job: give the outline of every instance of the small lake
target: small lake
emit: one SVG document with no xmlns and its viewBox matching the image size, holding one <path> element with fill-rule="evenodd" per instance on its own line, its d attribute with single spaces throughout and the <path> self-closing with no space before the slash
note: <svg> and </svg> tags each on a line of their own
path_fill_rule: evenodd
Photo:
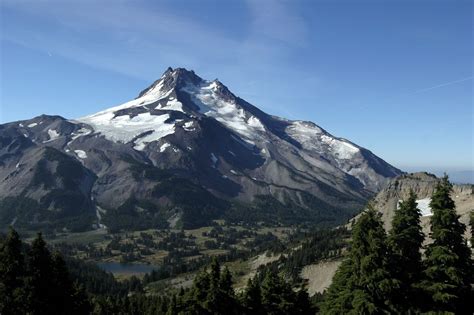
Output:
<svg viewBox="0 0 474 315">
<path fill-rule="evenodd" d="M 161 268 L 159 266 L 147 264 L 124 263 L 112 262 L 105 262 L 103 263 L 97 263 L 98 267 L 106 271 L 116 274 L 141 274 L 150 273 L 152 270 Z"/>
</svg>

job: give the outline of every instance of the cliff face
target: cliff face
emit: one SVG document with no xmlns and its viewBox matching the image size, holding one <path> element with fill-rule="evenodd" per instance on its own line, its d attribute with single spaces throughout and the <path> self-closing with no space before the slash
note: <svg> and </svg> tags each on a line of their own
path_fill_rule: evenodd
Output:
<svg viewBox="0 0 474 315">
<path fill-rule="evenodd" d="M 431 214 L 431 210 L 429 207 L 430 198 L 435 188 L 436 184 L 440 179 L 431 174 L 425 173 L 412 173 L 399 176 L 390 181 L 388 185 L 378 193 L 374 199 L 376 208 L 382 213 L 382 218 L 386 230 L 390 229 L 392 220 L 399 201 L 407 198 L 411 189 L 417 194 L 418 206 L 423 214 L 421 221 L 424 233 L 428 236 L 430 231 L 429 226 L 429 221 Z M 466 237 L 470 232 L 468 224 L 470 211 L 474 211 L 474 185 L 469 185 L 454 185 L 453 190 L 452 197 L 456 205 L 456 210 L 460 217 L 461 222 L 467 226 Z"/>
</svg>

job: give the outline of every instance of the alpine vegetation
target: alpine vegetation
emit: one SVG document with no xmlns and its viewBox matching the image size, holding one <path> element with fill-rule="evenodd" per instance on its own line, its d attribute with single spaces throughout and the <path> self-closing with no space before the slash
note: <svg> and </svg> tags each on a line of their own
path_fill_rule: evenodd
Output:
<svg viewBox="0 0 474 315">
<path fill-rule="evenodd" d="M 451 197 L 452 186 L 446 175 L 438 184 L 432 196 L 430 206 L 433 212 L 431 219 L 431 237 L 434 241 L 426 246 L 423 258 L 421 253 L 423 238 L 420 225 L 420 211 L 416 205 L 416 195 L 412 192 L 407 200 L 403 201 L 396 212 L 392 228 L 387 238 L 377 211 L 369 206 L 353 227 L 351 248 L 348 255 L 337 272 L 327 293 L 321 310 L 323 314 L 415 314 L 420 313 L 441 314 L 472 314 L 474 307 L 472 300 L 473 288 L 473 267 L 472 254 L 463 235 L 465 231 L 465 225 L 460 223 L 454 207 L 454 202 Z"/>
</svg>

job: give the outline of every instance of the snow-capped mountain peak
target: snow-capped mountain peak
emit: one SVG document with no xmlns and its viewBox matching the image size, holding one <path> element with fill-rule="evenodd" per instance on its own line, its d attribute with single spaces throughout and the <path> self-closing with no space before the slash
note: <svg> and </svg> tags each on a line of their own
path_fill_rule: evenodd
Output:
<svg viewBox="0 0 474 315">
<path fill-rule="evenodd" d="M 366 167 L 360 164 L 371 153 L 347 140 L 333 136 L 322 128 L 311 122 L 303 121 L 292 121 L 268 115 L 234 95 L 227 87 L 218 80 L 206 81 L 191 71 L 181 68 L 168 68 L 159 79 L 139 94 L 136 99 L 89 116 L 77 120 L 93 127 L 95 133 L 109 140 L 126 144 L 130 143 L 135 150 L 144 151 L 148 144 L 161 141 L 165 137 L 172 135 L 180 128 L 187 132 L 196 132 L 196 127 L 204 117 L 213 119 L 229 130 L 241 142 L 260 151 L 275 152 L 268 147 L 277 144 L 278 150 L 287 150 L 295 146 L 302 151 L 299 155 L 308 164 L 318 167 L 338 169 L 349 175 L 354 176 L 362 183 L 374 189 L 380 183 L 370 184 L 373 177 L 365 174 Z"/>
<path fill-rule="evenodd" d="M 180 191 L 195 194 L 193 200 L 211 201 L 215 198 L 250 203 L 262 197 L 275 199 L 282 203 L 295 205 L 305 213 L 318 213 L 325 218 L 346 211 L 350 213 L 359 207 L 392 177 L 399 175 L 400 171 L 365 149 L 345 139 L 334 136 L 312 122 L 290 120 L 269 115 L 235 95 L 219 80 L 208 81 L 183 68 L 168 68 L 161 77 L 131 101 L 76 120 L 68 120 L 58 116 L 40 116 L 32 119 L 0 126 L 3 146 L 0 150 L 0 177 L 4 179 L 0 186 L 3 196 L 17 195 L 24 192 L 39 200 L 51 200 L 51 204 L 44 204 L 45 209 L 56 207 L 55 200 L 46 198 L 51 189 L 62 189 L 63 180 L 42 185 L 30 170 L 39 167 L 38 172 L 53 171 L 57 166 L 61 172 L 70 168 L 57 163 L 67 163 L 76 173 L 62 174 L 74 181 L 79 173 L 85 175 L 75 184 L 81 192 L 85 207 L 92 209 L 95 204 L 104 209 L 116 209 L 131 199 L 145 201 L 158 207 L 166 206 L 170 216 L 178 215 L 189 206 L 195 210 L 195 205 L 181 204 L 181 208 L 172 208 L 173 203 L 187 202 L 186 198 L 178 198 L 173 191 L 178 182 L 184 185 Z M 225 208 L 225 203 L 218 203 L 213 219 Z"/>
</svg>

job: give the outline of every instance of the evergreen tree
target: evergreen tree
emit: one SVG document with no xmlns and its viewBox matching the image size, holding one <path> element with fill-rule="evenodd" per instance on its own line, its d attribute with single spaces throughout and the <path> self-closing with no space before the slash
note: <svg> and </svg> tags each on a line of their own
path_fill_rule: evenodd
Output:
<svg viewBox="0 0 474 315">
<path fill-rule="evenodd" d="M 386 236 L 380 216 L 370 204 L 368 208 L 360 217 L 352 229 L 352 242 L 348 260 L 341 265 L 334 282 L 328 290 L 329 294 L 322 308 L 323 313 L 334 314 L 338 313 L 355 314 L 387 314 L 395 311 L 392 298 L 399 285 L 397 280 L 392 278 L 389 261 L 390 253 L 387 245 Z"/>
<path fill-rule="evenodd" d="M 47 248 L 40 232 L 35 239 L 32 243 L 28 256 L 28 267 L 27 288 L 29 294 L 28 298 L 29 310 L 32 314 L 54 314 L 55 310 L 55 303 L 62 303 L 62 301 L 57 301 L 50 290 L 56 291 L 54 289 L 51 254 Z"/>
<path fill-rule="evenodd" d="M 21 314 L 26 312 L 25 308 L 24 273 L 24 256 L 22 250 L 23 245 L 17 232 L 10 226 L 9 232 L 5 240 L 0 245 L 0 314 Z"/>
<path fill-rule="evenodd" d="M 273 315 L 286 315 L 309 314 L 313 313 L 309 307 L 309 299 L 307 295 L 301 294 L 294 292 L 290 284 L 285 281 L 282 277 L 268 269 L 267 268 L 261 286 L 261 301 L 264 314 Z"/>
<path fill-rule="evenodd" d="M 352 245 L 350 255 L 355 273 L 355 283 L 354 298 L 352 304 L 357 314 L 377 314 L 388 313 L 393 310 L 393 305 L 391 299 L 398 284 L 392 277 L 389 267 L 389 260 L 390 254 L 386 242 L 386 234 L 380 216 L 370 204 L 368 210 L 362 215 L 357 223 L 354 227 L 352 238 Z"/>
<path fill-rule="evenodd" d="M 424 279 L 421 284 L 432 302 L 426 305 L 428 311 L 462 314 L 473 314 L 472 290 L 471 286 L 473 274 L 473 267 L 470 251 L 463 236 L 465 229 L 465 225 L 459 222 L 459 217 L 456 213 L 454 201 L 450 197 L 452 186 L 446 175 L 442 180 L 438 183 L 432 196 L 430 204 L 433 214 L 431 218 L 431 236 L 433 243 L 429 244 L 426 251 L 426 258 L 424 264 Z"/>
<path fill-rule="evenodd" d="M 54 296 L 54 307 L 57 314 L 85 314 L 90 310 L 90 305 L 86 295 L 82 287 L 73 283 L 71 279 L 65 262 L 59 252 L 54 252 L 51 261 L 52 277 L 51 281 L 52 285 L 50 289 L 50 295 Z"/>
<path fill-rule="evenodd" d="M 474 248 L 474 210 L 471 210 L 470 215 L 470 223 L 471 233 L 470 244 L 471 248 Z"/>
<path fill-rule="evenodd" d="M 222 292 L 228 296 L 234 296 L 234 291 L 232 286 L 233 284 L 232 277 L 231 273 L 227 267 L 225 267 L 220 276 L 219 283 L 220 290 L 222 290 Z"/>
<path fill-rule="evenodd" d="M 341 264 L 337 270 L 327 291 L 323 302 L 321 306 L 321 313 L 324 314 L 330 315 L 349 314 L 353 309 L 352 302 L 354 298 L 353 292 L 355 288 L 354 286 L 355 274 L 351 259 L 347 257 Z"/>
<path fill-rule="evenodd" d="M 250 278 L 247 283 L 247 285 L 242 298 L 242 304 L 247 310 L 249 314 L 263 314 L 262 302 L 261 297 L 261 292 L 259 284 L 255 281 Z"/>
<path fill-rule="evenodd" d="M 210 289 L 210 277 L 208 273 L 204 270 L 197 274 L 193 282 L 193 285 L 187 295 L 182 298 L 181 304 L 181 308 L 176 305 L 175 307 L 178 311 L 183 310 L 190 314 L 209 314 L 205 309 L 204 304 L 207 303 L 207 299 L 208 293 Z"/>
<path fill-rule="evenodd" d="M 226 267 L 222 273 L 221 268 L 216 258 L 214 258 L 211 264 L 210 270 L 210 286 L 205 303 L 206 307 L 211 314 L 239 314 L 239 308 L 234 295 L 234 291 L 232 287 L 232 278 L 228 269 Z"/>
<path fill-rule="evenodd" d="M 422 270 L 421 255 L 420 251 L 424 238 L 420 222 L 421 213 L 417 207 L 416 200 L 418 196 L 411 190 L 408 199 L 400 203 L 399 207 L 396 211 L 392 223 L 392 228 L 389 235 L 389 243 L 392 253 L 392 261 L 390 267 L 393 275 L 399 282 L 400 288 L 394 296 L 396 306 L 400 312 L 407 313 L 411 311 L 420 300 L 420 295 L 415 285 L 420 281 L 420 275 Z"/>
<path fill-rule="evenodd" d="M 58 314 L 69 312 L 71 309 L 72 304 L 73 286 L 72 282 L 69 278 L 69 274 L 66 265 L 64 261 L 58 252 L 54 252 L 51 258 L 51 266 L 50 264 L 52 280 L 51 281 L 51 286 L 48 293 L 55 297 L 55 313 Z"/>
</svg>

